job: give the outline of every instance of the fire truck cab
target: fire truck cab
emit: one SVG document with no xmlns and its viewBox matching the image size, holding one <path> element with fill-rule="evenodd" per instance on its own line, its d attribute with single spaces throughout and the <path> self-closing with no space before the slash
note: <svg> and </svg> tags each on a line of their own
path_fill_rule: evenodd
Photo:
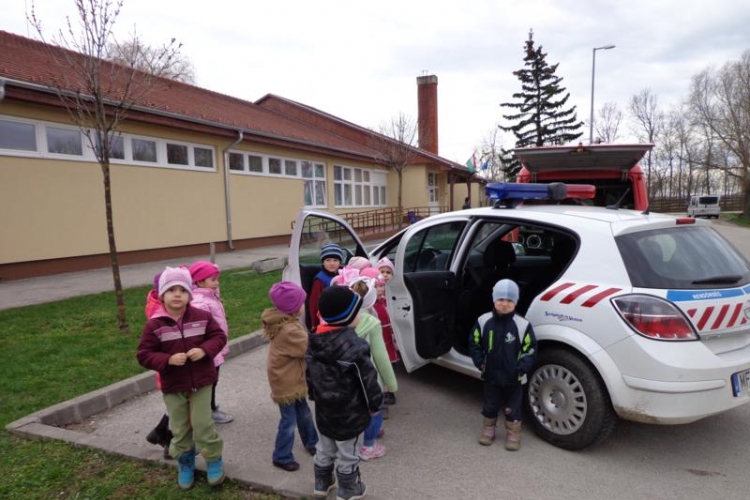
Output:
<svg viewBox="0 0 750 500">
<path fill-rule="evenodd" d="M 512 150 L 523 166 L 515 181 L 521 183 L 545 183 L 556 182 L 590 184 L 596 186 L 596 197 L 589 202 L 595 206 L 615 206 L 638 210 L 646 210 L 649 204 L 645 175 L 638 163 L 654 145 L 649 143 L 628 145 L 608 144 L 553 146 L 518 148 Z"/>
</svg>

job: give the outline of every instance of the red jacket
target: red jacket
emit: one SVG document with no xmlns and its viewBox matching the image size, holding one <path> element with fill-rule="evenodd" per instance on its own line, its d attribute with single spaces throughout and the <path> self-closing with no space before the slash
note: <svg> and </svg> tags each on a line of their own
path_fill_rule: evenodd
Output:
<svg viewBox="0 0 750 500">
<path fill-rule="evenodd" d="M 179 325 L 163 308 L 157 311 L 145 325 L 137 351 L 138 362 L 144 367 L 160 373 L 163 393 L 187 392 L 212 384 L 217 380 L 217 372 L 212 359 L 219 353 L 226 343 L 227 338 L 219 324 L 214 320 L 210 313 L 187 305 Z M 188 359 L 185 365 L 181 366 L 168 365 L 169 358 L 174 354 L 187 352 L 194 347 L 200 347 L 207 354 L 196 363 Z"/>
</svg>

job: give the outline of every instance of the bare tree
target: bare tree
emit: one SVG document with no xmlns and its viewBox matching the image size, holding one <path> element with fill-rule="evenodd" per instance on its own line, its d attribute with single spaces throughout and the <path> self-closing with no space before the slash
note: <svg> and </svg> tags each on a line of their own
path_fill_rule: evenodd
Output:
<svg viewBox="0 0 750 500">
<path fill-rule="evenodd" d="M 404 169 L 414 160 L 418 153 L 416 147 L 417 126 L 415 120 L 401 112 L 398 116 L 394 117 L 388 122 L 380 125 L 379 130 L 383 137 L 377 138 L 376 148 L 381 159 L 386 165 L 397 173 L 398 181 L 398 213 L 401 214 L 403 210 L 402 197 L 402 179 Z"/>
<path fill-rule="evenodd" d="M 595 136 L 600 141 L 606 143 L 614 143 L 618 137 L 618 130 L 621 124 L 624 115 L 615 102 L 607 102 L 598 110 L 596 122 L 594 122 Z"/>
<path fill-rule="evenodd" d="M 71 118 L 86 138 L 96 157 L 102 171 L 109 250 L 116 298 L 118 327 L 123 333 L 128 332 L 124 297 L 120 275 L 113 214 L 110 169 L 110 160 L 115 150 L 120 151 L 122 140 L 117 128 L 130 111 L 152 88 L 158 76 L 171 66 L 178 57 L 178 50 L 173 41 L 157 54 L 153 61 L 160 61 L 151 73 L 143 73 L 131 64 L 113 64 L 104 60 L 107 54 L 107 48 L 114 40 L 112 28 L 122 8 L 123 0 L 75 0 L 76 10 L 78 18 L 75 24 L 67 17 L 67 29 L 59 31 L 49 44 L 44 38 L 41 20 L 37 17 L 33 2 L 28 19 L 42 40 L 47 44 L 50 63 L 56 69 L 51 85 Z"/>
<path fill-rule="evenodd" d="M 650 143 L 655 143 L 662 124 L 663 115 L 659 109 L 658 98 L 648 87 L 630 98 L 629 109 L 632 117 L 637 124 L 636 133 L 642 139 Z M 651 189 L 652 161 L 652 151 L 647 152 L 647 184 Z"/>
<path fill-rule="evenodd" d="M 193 65 L 189 59 L 182 55 L 176 56 L 168 68 L 164 68 L 164 54 L 168 51 L 169 47 L 154 48 L 143 43 L 136 33 L 131 39 L 123 43 L 112 42 L 108 43 L 105 58 L 110 61 L 151 74 L 190 84 L 195 83 L 195 71 Z M 177 46 L 178 51 L 182 46 L 181 44 Z M 171 44 L 176 43 L 173 38 Z"/>
<path fill-rule="evenodd" d="M 729 61 L 718 71 L 707 69 L 695 76 L 692 81 L 689 103 L 694 119 L 706 129 L 707 140 L 718 143 L 726 149 L 734 160 L 720 162 L 727 164 L 723 167 L 713 164 L 712 168 L 721 168 L 725 175 L 732 176 L 741 187 L 743 217 L 750 218 L 750 50 L 744 52 L 738 61 Z"/>
<path fill-rule="evenodd" d="M 496 125 L 489 134 L 483 139 L 481 147 L 477 149 L 480 151 L 479 160 L 480 169 L 478 173 L 483 177 L 495 181 L 505 181 L 510 180 L 508 173 L 508 169 L 503 160 L 504 159 L 502 141 L 500 135 L 500 129 Z"/>
</svg>

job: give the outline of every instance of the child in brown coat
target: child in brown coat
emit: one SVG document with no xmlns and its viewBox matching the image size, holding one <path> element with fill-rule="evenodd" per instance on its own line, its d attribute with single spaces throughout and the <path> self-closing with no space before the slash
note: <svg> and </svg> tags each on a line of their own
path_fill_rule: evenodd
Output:
<svg viewBox="0 0 750 500">
<path fill-rule="evenodd" d="M 318 436 L 306 398 L 307 388 L 305 376 L 306 366 L 304 358 L 308 345 L 308 332 L 299 319 L 303 317 L 306 292 L 293 282 L 283 281 L 274 284 L 270 290 L 269 295 L 274 307 L 265 310 L 261 317 L 265 334 L 270 342 L 267 361 L 267 373 L 271 391 L 271 397 L 279 406 L 281 416 L 278 428 L 272 460 L 273 465 L 287 471 L 297 471 L 300 466 L 293 454 L 295 426 L 297 428 L 305 448 L 311 455 L 315 454 Z"/>
</svg>

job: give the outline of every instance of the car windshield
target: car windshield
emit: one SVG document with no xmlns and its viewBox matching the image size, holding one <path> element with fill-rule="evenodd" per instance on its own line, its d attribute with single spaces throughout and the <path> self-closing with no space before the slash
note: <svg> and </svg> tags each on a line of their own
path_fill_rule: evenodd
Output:
<svg viewBox="0 0 750 500">
<path fill-rule="evenodd" d="M 733 287 L 750 283 L 750 263 L 713 229 L 708 227 L 682 226 L 666 229 L 652 230 L 622 235 L 616 238 L 617 245 L 626 267 L 633 286 L 637 287 L 662 289 L 667 288 L 692 289 Z"/>
</svg>

